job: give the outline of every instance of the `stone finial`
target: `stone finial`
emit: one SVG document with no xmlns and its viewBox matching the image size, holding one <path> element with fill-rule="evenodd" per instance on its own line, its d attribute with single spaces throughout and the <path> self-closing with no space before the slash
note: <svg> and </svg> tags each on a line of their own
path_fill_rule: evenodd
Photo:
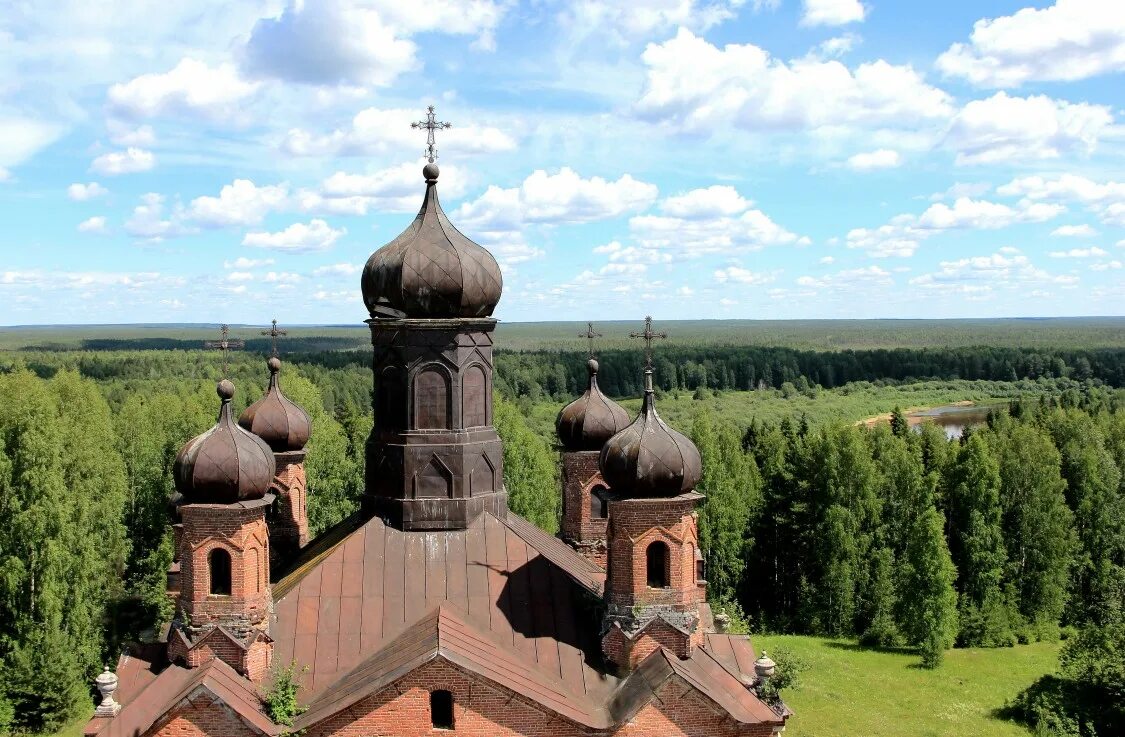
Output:
<svg viewBox="0 0 1125 737">
<path fill-rule="evenodd" d="M 95 709 L 95 717 L 114 717 L 120 710 L 122 706 L 114 700 L 113 695 L 117 689 L 119 681 L 118 677 L 106 666 L 103 672 L 96 677 L 95 684 L 102 697 L 102 701 Z"/>
<path fill-rule="evenodd" d="M 714 621 L 715 627 L 718 633 L 727 633 L 731 623 L 731 618 L 726 612 L 720 612 L 714 616 Z"/>
<path fill-rule="evenodd" d="M 776 668 L 776 663 L 763 651 L 760 657 L 754 663 L 755 672 L 758 677 L 760 685 L 764 685 L 769 678 L 773 676 Z"/>
</svg>

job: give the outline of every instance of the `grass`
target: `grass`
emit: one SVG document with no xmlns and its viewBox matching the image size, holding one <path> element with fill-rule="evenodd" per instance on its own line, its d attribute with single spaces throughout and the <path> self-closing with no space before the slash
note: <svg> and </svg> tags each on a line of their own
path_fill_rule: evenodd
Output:
<svg viewBox="0 0 1125 737">
<path fill-rule="evenodd" d="M 759 635 L 754 638 L 755 647 L 769 651 L 785 649 L 804 660 L 810 668 L 801 675 L 801 689 L 782 694 L 796 715 L 789 720 L 785 737 L 1027 737 L 1030 733 L 1022 726 L 995 716 L 995 711 L 1042 675 L 1056 669 L 1059 643 L 1040 643 L 1000 649 L 958 649 L 947 652 L 944 664 L 934 671 L 918 667 L 919 655 L 910 651 L 887 651 L 862 648 L 851 642 L 812 637 Z"/>
</svg>

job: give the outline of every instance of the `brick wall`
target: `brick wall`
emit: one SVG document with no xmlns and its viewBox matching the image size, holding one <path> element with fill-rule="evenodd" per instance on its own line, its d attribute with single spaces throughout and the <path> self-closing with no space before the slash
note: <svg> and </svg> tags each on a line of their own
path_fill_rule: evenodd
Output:
<svg viewBox="0 0 1125 737">
<path fill-rule="evenodd" d="M 271 562 L 275 563 L 291 559 L 294 554 L 309 543 L 307 512 L 307 482 L 302 453 L 298 455 L 302 460 L 294 460 L 292 453 L 275 454 L 277 471 L 272 490 L 277 496 L 276 513 L 268 521 L 271 551 Z"/>
<path fill-rule="evenodd" d="M 650 655 L 661 647 L 665 648 L 681 659 L 690 658 L 695 648 L 702 643 L 702 629 L 697 627 L 689 635 L 659 619 L 653 619 L 643 630 L 631 636 L 626 636 L 620 627 L 611 627 L 604 636 L 602 645 L 603 651 L 612 662 L 621 664 L 625 672 L 634 669 Z"/>
<path fill-rule="evenodd" d="M 699 696 L 683 681 L 673 677 L 658 691 L 657 698 L 647 705 L 629 722 L 611 731 L 591 731 L 555 715 L 519 694 L 482 679 L 442 661 L 435 661 L 414 671 L 383 691 L 367 698 L 305 732 L 306 737 L 368 737 L 372 735 L 393 735 L 397 737 L 434 737 L 438 735 L 454 735 L 458 737 L 590 737 L 597 734 L 606 737 L 762 737 L 773 733 L 768 725 L 739 726 L 707 700 Z M 453 692 L 455 725 L 453 730 L 433 729 L 430 712 L 430 690 L 443 689 Z"/>
<path fill-rule="evenodd" d="M 260 737 L 259 733 L 252 729 L 224 704 L 215 700 L 213 696 L 205 692 L 200 692 L 171 712 L 166 718 L 159 721 L 145 735 L 155 737 Z"/>
<path fill-rule="evenodd" d="M 266 503 L 254 506 L 228 505 L 182 505 L 183 529 L 180 544 L 180 607 L 188 617 L 187 625 L 195 632 L 215 624 L 222 624 L 240 635 L 252 628 L 266 628 L 271 599 L 269 584 L 269 540 L 265 517 Z M 215 548 L 223 548 L 231 557 L 231 595 L 211 595 L 209 555 Z"/>
<path fill-rule="evenodd" d="M 695 554 L 698 547 L 698 533 L 694 509 L 697 499 L 677 497 L 669 499 L 634 499 L 611 501 L 609 505 L 611 527 L 609 532 L 606 597 L 608 605 L 622 607 L 661 605 L 686 609 L 698 606 L 704 597 L 703 589 L 696 580 Z M 665 588 L 648 587 L 647 570 L 647 549 L 653 542 L 662 542 L 669 547 L 669 586 Z"/>
<path fill-rule="evenodd" d="M 596 518 L 591 513 L 591 493 L 596 486 L 607 486 L 601 475 L 598 465 L 599 451 L 564 451 L 562 455 L 562 477 L 563 513 L 561 537 L 585 557 L 600 567 L 605 567 L 607 560 L 607 547 L 606 542 L 607 518 Z"/>
</svg>

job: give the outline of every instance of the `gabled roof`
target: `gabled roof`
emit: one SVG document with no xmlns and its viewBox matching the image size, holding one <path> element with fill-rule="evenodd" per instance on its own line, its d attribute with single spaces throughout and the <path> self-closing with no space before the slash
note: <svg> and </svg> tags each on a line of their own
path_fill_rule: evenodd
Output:
<svg viewBox="0 0 1125 737">
<path fill-rule="evenodd" d="M 606 696 L 619 680 L 604 673 L 599 638 L 600 621 L 594 606 L 604 583 L 604 572 L 570 548 L 512 513 L 504 520 L 486 512 L 469 529 L 440 531 L 402 531 L 374 518 L 361 523 L 350 521 L 330 534 L 332 542 L 323 546 L 319 541 L 275 587 L 275 619 L 270 623 L 276 663 L 296 662 L 309 669 L 301 675 L 300 701 L 307 704 L 443 603 L 499 645 L 512 648 L 544 677 L 561 680 L 570 693 Z"/>
<path fill-rule="evenodd" d="M 607 712 L 585 694 L 573 691 L 560 679 L 546 674 L 512 647 L 498 643 L 490 633 L 484 632 L 448 603 L 443 603 L 421 619 L 318 696 L 295 722 L 295 730 L 309 727 L 376 693 L 422 665 L 439 658 L 530 699 L 554 713 L 580 725 L 596 729 L 605 729 L 611 726 Z"/>
<path fill-rule="evenodd" d="M 226 705 L 248 725 L 261 735 L 273 736 L 281 733 L 282 728 L 277 725 L 264 713 L 259 695 L 252 683 L 240 675 L 222 660 L 215 659 L 198 668 L 192 669 L 171 665 L 164 670 L 129 702 L 112 720 L 105 720 L 105 725 L 95 732 L 86 732 L 101 737 L 136 737 L 143 734 L 172 711 L 179 704 L 202 690 L 207 692 Z"/>
</svg>

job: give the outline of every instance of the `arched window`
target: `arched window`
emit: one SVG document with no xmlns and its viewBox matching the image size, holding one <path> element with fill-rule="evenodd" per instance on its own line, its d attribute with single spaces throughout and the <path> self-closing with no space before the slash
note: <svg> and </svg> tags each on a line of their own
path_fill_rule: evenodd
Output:
<svg viewBox="0 0 1125 737">
<path fill-rule="evenodd" d="M 649 545 L 646 552 L 647 566 L 647 585 L 652 588 L 668 588 L 670 579 L 668 546 L 662 541 L 655 541 Z"/>
<path fill-rule="evenodd" d="M 605 496 L 607 489 L 601 485 L 595 485 L 590 492 L 590 519 L 605 519 L 608 515 L 608 503 Z"/>
<path fill-rule="evenodd" d="M 415 411 L 414 424 L 417 429 L 450 429 L 450 408 L 449 399 L 450 393 L 449 378 L 441 369 L 431 367 L 424 369 L 417 374 L 414 381 L 414 403 Z"/>
<path fill-rule="evenodd" d="M 389 366 L 384 368 L 380 375 L 376 395 L 375 420 L 377 427 L 391 429 L 401 429 L 405 424 L 405 411 L 406 401 L 402 373 L 397 367 Z"/>
<path fill-rule="evenodd" d="M 481 366 L 475 365 L 468 368 L 463 375 L 462 384 L 462 398 L 463 426 L 466 428 L 486 426 L 488 422 L 486 407 L 487 407 L 487 382 L 484 370 Z"/>
<path fill-rule="evenodd" d="M 214 548 L 209 555 L 210 595 L 231 596 L 231 558 L 229 552 L 221 548 Z"/>
<path fill-rule="evenodd" d="M 433 729 L 445 729 L 450 730 L 454 729 L 453 694 L 447 690 L 435 690 L 430 693 L 430 705 L 432 725 Z"/>
</svg>

